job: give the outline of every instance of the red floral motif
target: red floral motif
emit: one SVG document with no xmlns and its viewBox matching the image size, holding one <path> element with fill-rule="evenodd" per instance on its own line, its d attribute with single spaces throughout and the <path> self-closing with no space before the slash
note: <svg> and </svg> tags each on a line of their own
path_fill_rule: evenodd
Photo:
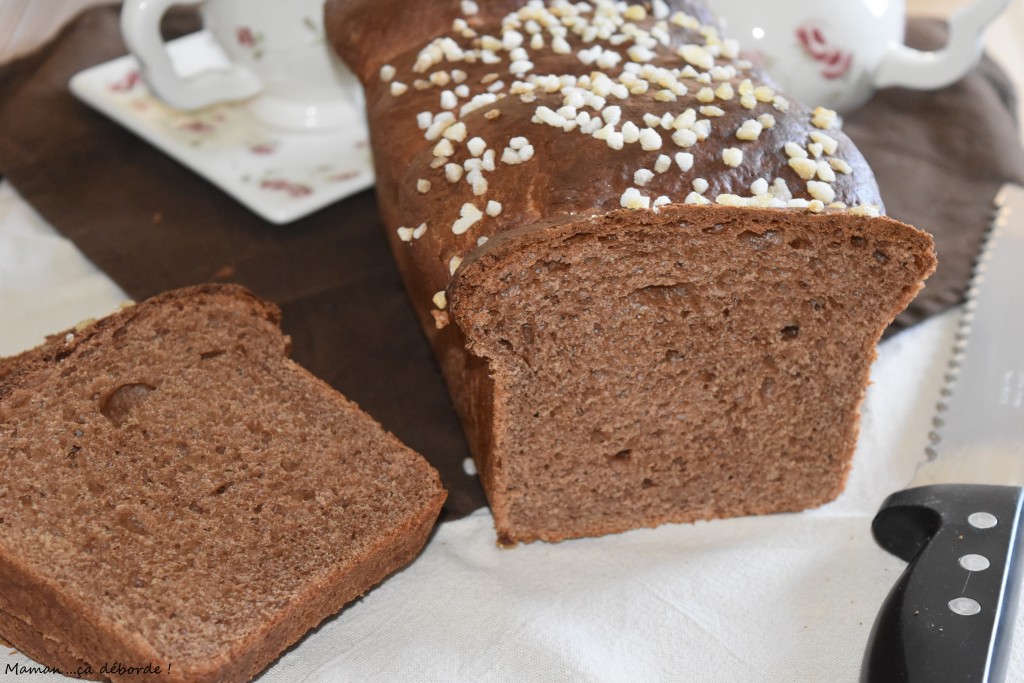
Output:
<svg viewBox="0 0 1024 683">
<path fill-rule="evenodd" d="M 333 174 L 327 177 L 327 180 L 333 182 L 343 182 L 354 179 L 360 175 L 360 172 L 356 170 L 347 170 L 349 171 L 344 171 Z"/>
<path fill-rule="evenodd" d="M 271 142 L 263 142 L 250 145 L 249 148 L 250 152 L 257 155 L 268 155 L 273 154 L 276 150 L 276 145 Z"/>
<path fill-rule="evenodd" d="M 196 119 L 187 121 L 179 126 L 180 130 L 201 134 L 209 133 L 215 130 L 215 126 L 201 120 Z"/>
<path fill-rule="evenodd" d="M 190 119 L 179 124 L 178 125 L 178 130 L 182 130 L 189 133 L 197 133 L 204 135 L 211 133 L 217 129 L 217 127 L 208 121 L 204 121 L 201 119 Z"/>
<path fill-rule="evenodd" d="M 256 43 L 256 37 L 252 30 L 248 27 L 241 26 L 236 28 L 236 39 L 239 45 L 249 48 L 255 47 Z"/>
<path fill-rule="evenodd" d="M 312 188 L 306 185 L 289 181 L 285 179 L 265 179 L 259 185 L 263 189 L 283 191 L 292 197 L 303 197 L 313 194 Z"/>
<path fill-rule="evenodd" d="M 122 78 L 109 86 L 110 91 L 115 92 L 126 92 L 131 90 L 137 86 L 141 81 L 141 73 L 137 70 L 131 70 Z"/>
<path fill-rule="evenodd" d="M 848 72 L 852 65 L 853 57 L 852 53 L 830 44 L 821 27 L 812 21 L 804 23 L 797 28 L 797 37 L 804 50 L 814 59 L 822 64 L 821 76 L 830 80 L 841 78 Z"/>
</svg>

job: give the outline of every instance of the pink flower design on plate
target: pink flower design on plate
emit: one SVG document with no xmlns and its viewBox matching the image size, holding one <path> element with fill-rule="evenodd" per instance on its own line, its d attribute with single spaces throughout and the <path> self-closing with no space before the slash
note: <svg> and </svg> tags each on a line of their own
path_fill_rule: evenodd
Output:
<svg viewBox="0 0 1024 683">
<path fill-rule="evenodd" d="M 357 170 L 347 170 L 329 175 L 326 180 L 333 182 L 343 182 L 357 178 L 361 173 Z"/>
<path fill-rule="evenodd" d="M 292 197 L 297 198 L 307 196 L 313 194 L 313 189 L 307 185 L 297 183 L 284 179 L 266 179 L 260 182 L 261 189 L 281 191 Z"/>
<path fill-rule="evenodd" d="M 211 124 L 205 121 L 197 119 L 189 120 L 179 125 L 179 130 L 200 134 L 207 134 L 213 132 L 216 128 Z"/>
<path fill-rule="evenodd" d="M 262 48 L 264 37 L 261 33 L 254 31 L 249 27 L 245 26 L 240 26 L 235 29 L 236 40 L 240 46 L 252 51 L 252 56 L 256 59 L 261 59 L 263 52 Z"/>
<path fill-rule="evenodd" d="M 797 37 L 805 52 L 812 58 L 822 64 L 821 76 L 830 80 L 841 78 L 848 72 L 852 65 L 853 57 L 852 53 L 830 43 L 822 27 L 812 20 L 799 26 L 796 31 Z"/>
<path fill-rule="evenodd" d="M 109 86 L 109 90 L 113 92 L 126 92 L 131 90 L 137 86 L 141 81 L 141 74 L 137 69 L 133 69 L 125 74 L 123 77 Z"/>
<path fill-rule="evenodd" d="M 272 142 L 262 142 L 260 143 L 255 143 L 249 146 L 249 150 L 252 154 L 261 155 L 268 155 L 273 154 L 276 150 L 276 144 Z"/>
<path fill-rule="evenodd" d="M 256 41 L 255 36 L 250 27 L 241 26 L 236 28 L 236 39 L 239 45 L 249 48 L 255 47 Z"/>
</svg>

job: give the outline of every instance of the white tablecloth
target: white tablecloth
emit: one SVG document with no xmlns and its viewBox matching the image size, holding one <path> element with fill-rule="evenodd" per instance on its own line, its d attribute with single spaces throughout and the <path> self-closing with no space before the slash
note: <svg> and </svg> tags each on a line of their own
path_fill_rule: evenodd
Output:
<svg viewBox="0 0 1024 683">
<path fill-rule="evenodd" d="M 882 345 L 864 411 L 861 437 L 847 491 L 824 508 L 802 513 L 669 526 L 592 539 L 498 550 L 487 510 L 440 527 L 419 559 L 318 629 L 261 675 L 261 683 L 408 681 L 705 681 L 856 682 L 863 649 L 879 605 L 904 565 L 875 546 L 869 531 L 871 518 L 885 495 L 906 485 L 923 455 L 931 414 L 958 320 L 955 311 L 909 330 Z M 0 354 L 12 354 L 40 342 L 44 335 L 109 312 L 126 298 L 120 290 L 26 205 L 6 183 L 0 183 Z M 51 683 L 66 679 L 53 674 L 13 674 L 8 665 L 33 665 L 24 655 L 0 650 L 0 681 Z M 1016 647 L 1009 680 L 1024 681 L 1024 651 Z"/>
</svg>

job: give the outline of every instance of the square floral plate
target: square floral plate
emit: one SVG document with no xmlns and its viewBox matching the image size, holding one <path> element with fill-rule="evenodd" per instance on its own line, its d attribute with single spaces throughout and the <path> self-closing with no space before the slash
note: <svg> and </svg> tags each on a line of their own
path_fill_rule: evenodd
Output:
<svg viewBox="0 0 1024 683">
<path fill-rule="evenodd" d="M 152 95 L 141 79 L 137 61 L 129 55 L 87 69 L 74 75 L 69 84 L 74 95 L 209 180 L 266 220 L 279 224 L 288 223 L 374 185 L 374 176 L 365 120 L 328 131 L 291 131 L 270 126 L 253 117 L 245 102 L 218 105 L 195 112 L 185 112 L 168 107 Z M 166 44 L 176 72 L 185 77 L 206 69 L 226 66 L 227 58 L 209 33 L 200 31 Z"/>
</svg>

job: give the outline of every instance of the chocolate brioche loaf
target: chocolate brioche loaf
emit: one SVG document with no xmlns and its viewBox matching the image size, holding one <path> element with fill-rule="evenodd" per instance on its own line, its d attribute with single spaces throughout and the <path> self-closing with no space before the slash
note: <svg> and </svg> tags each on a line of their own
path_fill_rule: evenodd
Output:
<svg viewBox="0 0 1024 683">
<path fill-rule="evenodd" d="M 288 339 L 279 331 L 279 310 L 238 287 L 213 285 L 170 292 L 53 339 L 36 351 L 21 355 L 0 381 L 0 637 L 41 662 L 70 673 L 118 681 L 229 682 L 249 680 L 314 626 L 413 558 L 425 542 L 446 496 L 435 471 L 354 405 L 286 357 Z"/>
<path fill-rule="evenodd" d="M 463 1 L 327 0 L 327 35 L 365 85 L 383 221 L 412 300 L 442 368 L 469 439 L 502 543 L 561 540 L 671 522 L 804 509 L 837 497 L 849 472 L 869 370 L 881 332 L 915 295 L 936 264 L 929 235 L 883 216 L 879 191 L 862 156 L 842 132 L 836 113 L 789 101 L 723 36 L 712 14 L 696 2 Z"/>
</svg>

